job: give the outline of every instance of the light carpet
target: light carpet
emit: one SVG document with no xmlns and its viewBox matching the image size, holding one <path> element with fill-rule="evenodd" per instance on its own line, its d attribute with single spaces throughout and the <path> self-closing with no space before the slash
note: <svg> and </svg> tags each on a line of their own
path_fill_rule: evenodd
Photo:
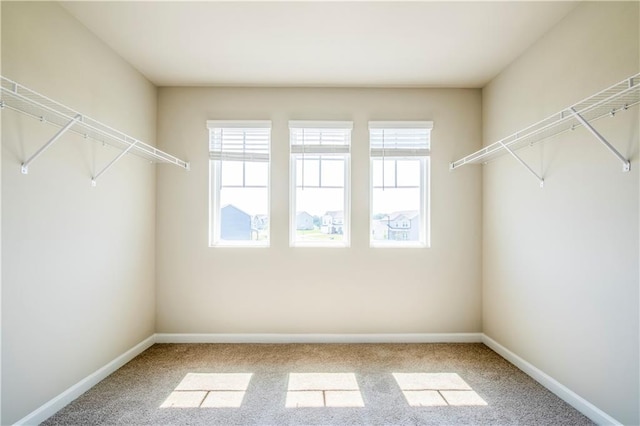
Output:
<svg viewBox="0 0 640 426">
<path fill-rule="evenodd" d="M 592 422 L 483 344 L 156 344 L 91 389 L 43 423 L 47 425 L 125 424 L 130 425 L 327 425 L 482 425 L 586 425 Z"/>
</svg>

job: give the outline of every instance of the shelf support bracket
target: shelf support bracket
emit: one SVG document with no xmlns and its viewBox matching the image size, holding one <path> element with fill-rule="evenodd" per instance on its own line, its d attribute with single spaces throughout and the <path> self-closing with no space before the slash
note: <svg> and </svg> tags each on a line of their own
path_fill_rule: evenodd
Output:
<svg viewBox="0 0 640 426">
<path fill-rule="evenodd" d="M 578 121 L 589 131 L 617 157 L 623 164 L 622 172 L 626 172 L 630 171 L 630 161 L 628 160 L 617 150 L 595 129 L 572 107 L 570 109 L 573 114 Z"/>
<path fill-rule="evenodd" d="M 539 181 L 540 188 L 544 188 L 544 179 L 540 176 L 513 151 L 508 146 L 501 142 L 502 147 L 510 154 L 523 166 Z"/>
<path fill-rule="evenodd" d="M 131 150 L 135 146 L 138 141 L 137 140 L 132 143 L 125 149 L 99 172 L 94 176 L 92 177 L 91 182 L 91 186 L 94 187 L 97 185 L 97 179 L 108 170 L 119 160 Z"/>
<path fill-rule="evenodd" d="M 28 170 L 29 164 L 42 154 L 46 150 L 70 129 L 74 124 L 82 119 L 82 115 L 78 114 L 64 126 L 46 143 L 39 149 L 28 159 L 21 165 L 21 172 L 24 174 L 28 174 Z"/>
</svg>

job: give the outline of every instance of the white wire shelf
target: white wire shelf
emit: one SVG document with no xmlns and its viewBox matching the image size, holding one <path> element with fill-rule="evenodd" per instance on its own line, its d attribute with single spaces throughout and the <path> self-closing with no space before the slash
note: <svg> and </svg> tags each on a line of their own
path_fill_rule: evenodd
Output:
<svg viewBox="0 0 640 426">
<path fill-rule="evenodd" d="M 92 140 L 113 146 L 124 151 L 116 159 L 92 179 L 95 185 L 95 179 L 123 155 L 128 152 L 152 162 L 171 164 L 189 170 L 189 163 L 117 130 L 53 100 L 1 75 L 0 77 L 0 108 L 7 108 L 27 115 L 44 122 L 49 123 L 61 128 L 58 133 L 23 165 L 23 173 L 27 172 L 28 163 L 31 161 L 66 131 L 70 131 Z"/>
<path fill-rule="evenodd" d="M 564 109 L 559 112 L 502 139 L 456 161 L 450 163 L 450 169 L 452 170 L 467 164 L 483 164 L 505 154 L 509 153 L 515 156 L 513 152 L 521 148 L 532 145 L 583 125 L 589 130 L 620 158 L 623 163 L 623 170 L 629 170 L 629 162 L 621 157 L 619 153 L 599 135 L 589 124 L 601 118 L 614 115 L 640 103 L 640 74 L 637 74 Z"/>
</svg>

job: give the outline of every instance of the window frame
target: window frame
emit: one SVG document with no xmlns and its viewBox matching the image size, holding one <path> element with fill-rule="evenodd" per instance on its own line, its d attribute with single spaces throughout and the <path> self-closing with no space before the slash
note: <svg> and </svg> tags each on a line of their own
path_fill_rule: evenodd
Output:
<svg viewBox="0 0 640 426">
<path fill-rule="evenodd" d="M 208 241 L 210 247 L 268 248 L 271 244 L 271 163 L 271 130 L 272 126 L 270 120 L 207 120 L 207 128 L 209 132 L 209 223 Z M 220 227 L 221 209 L 220 201 L 222 185 L 222 164 L 225 160 L 224 158 L 216 159 L 212 158 L 214 152 L 211 148 L 211 132 L 215 129 L 260 129 L 267 130 L 268 140 L 267 163 L 267 180 L 265 185 L 267 193 L 267 225 L 268 232 L 266 240 L 220 240 L 221 231 Z M 248 158 L 240 158 L 238 159 L 229 159 L 225 161 L 252 162 L 265 161 Z M 243 181 L 245 173 L 243 169 Z"/>
<path fill-rule="evenodd" d="M 289 247 L 319 247 L 346 248 L 350 247 L 351 221 L 351 150 L 353 121 L 308 121 L 290 120 L 289 125 L 289 136 L 290 140 L 289 147 L 290 159 L 289 182 Z M 337 242 L 325 241 L 300 241 L 296 240 L 297 232 L 297 160 L 305 155 L 316 156 L 335 156 L 340 158 L 344 161 L 343 208 L 342 240 Z M 340 150 L 345 152 L 317 152 L 320 145 L 310 145 L 308 152 L 293 152 L 294 132 L 298 129 L 304 129 L 317 130 L 321 129 L 334 130 L 348 130 L 347 144 Z"/>
<path fill-rule="evenodd" d="M 369 121 L 369 162 L 370 166 L 369 201 L 369 247 L 374 248 L 427 248 L 431 247 L 430 232 L 430 198 L 431 192 L 430 188 L 431 156 L 431 131 L 433 127 L 433 121 Z M 419 160 L 420 168 L 420 198 L 419 203 L 420 225 L 418 241 L 398 240 L 377 240 L 373 239 L 374 190 L 379 188 L 374 185 L 374 162 L 379 161 L 392 160 Z M 410 130 L 412 129 L 427 129 L 427 141 L 426 148 L 384 149 L 382 155 L 373 155 L 372 140 L 372 130 Z M 407 230 L 411 227 L 401 227 L 402 232 Z M 397 186 L 397 162 L 395 168 Z M 386 186 L 383 180 L 382 187 Z"/>
</svg>

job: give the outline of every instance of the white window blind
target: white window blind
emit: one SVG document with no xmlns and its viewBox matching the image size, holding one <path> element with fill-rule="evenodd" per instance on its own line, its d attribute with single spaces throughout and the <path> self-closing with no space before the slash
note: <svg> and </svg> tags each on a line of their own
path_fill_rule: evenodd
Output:
<svg viewBox="0 0 640 426">
<path fill-rule="evenodd" d="M 290 132 L 291 154 L 328 154 L 332 153 L 339 154 L 348 154 L 350 151 L 351 131 L 353 126 L 352 122 L 334 121 L 289 121 Z"/>
<path fill-rule="evenodd" d="M 243 122 L 223 121 L 225 122 L 209 120 L 207 123 L 210 133 L 210 140 L 209 147 L 211 160 L 245 161 L 264 162 L 269 162 L 270 133 L 271 125 L 270 121 Z"/>
<path fill-rule="evenodd" d="M 420 157 L 429 156 L 430 152 L 430 133 L 433 126 L 432 122 L 428 121 L 421 121 L 417 122 L 369 122 L 370 140 L 370 147 L 371 157 Z"/>
</svg>

